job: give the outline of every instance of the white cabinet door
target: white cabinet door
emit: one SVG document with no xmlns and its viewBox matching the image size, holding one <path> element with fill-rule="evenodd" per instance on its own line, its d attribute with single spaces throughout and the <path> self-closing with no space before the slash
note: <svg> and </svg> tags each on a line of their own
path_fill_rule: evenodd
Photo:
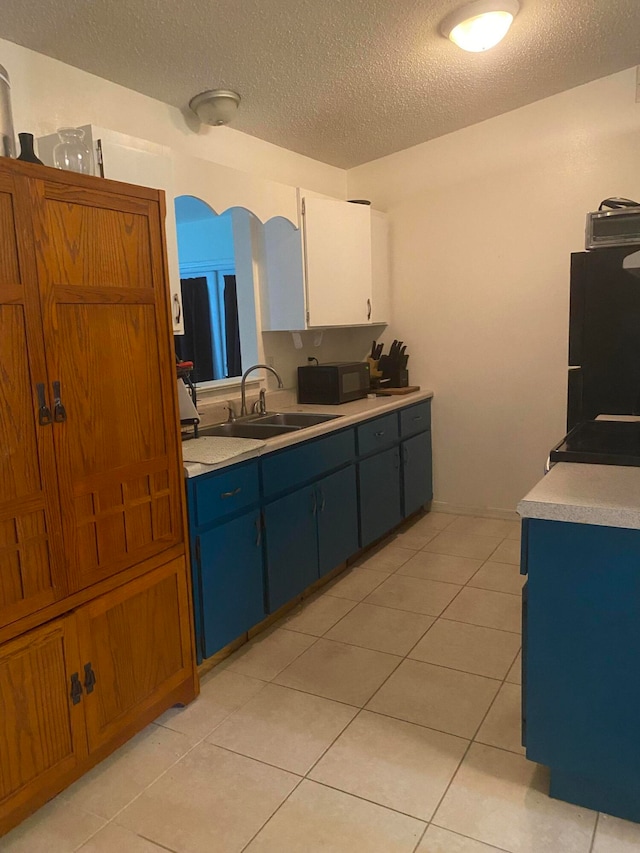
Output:
<svg viewBox="0 0 640 853">
<path fill-rule="evenodd" d="M 112 131 L 94 127 L 92 130 L 94 143 L 101 151 L 102 167 L 105 178 L 141 185 L 164 190 L 166 197 L 166 219 L 165 224 L 171 305 L 171 315 L 174 334 L 184 334 L 175 212 L 172 173 L 172 160 L 169 150 L 163 146 L 137 139 Z"/>
<path fill-rule="evenodd" d="M 372 306 L 371 220 L 371 212 L 369 206 L 320 198 L 304 197 L 302 204 L 308 327 L 365 325 L 371 322 Z"/>
<path fill-rule="evenodd" d="M 380 324 L 389 324 L 391 320 L 390 265 L 389 236 L 389 227 L 387 214 L 371 209 L 372 266 L 372 310 L 371 323 Z"/>
</svg>

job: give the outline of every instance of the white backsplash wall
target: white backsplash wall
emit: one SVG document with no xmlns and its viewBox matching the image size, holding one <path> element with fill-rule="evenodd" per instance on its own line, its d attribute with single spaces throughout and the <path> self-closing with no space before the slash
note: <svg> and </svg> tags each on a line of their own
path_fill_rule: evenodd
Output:
<svg viewBox="0 0 640 853">
<path fill-rule="evenodd" d="M 640 103 L 636 103 L 636 71 L 635 67 L 530 105 L 510 113 L 351 170 L 348 176 L 348 196 L 370 198 L 376 207 L 388 212 L 392 229 L 393 333 L 405 335 L 412 345 L 411 380 L 433 389 L 434 498 L 438 506 L 471 511 L 513 511 L 517 502 L 542 475 L 547 453 L 565 434 L 570 253 L 584 250 L 584 217 L 606 197 L 618 195 L 640 200 Z"/>
<path fill-rule="evenodd" d="M 306 365 L 308 357 L 317 358 L 319 362 L 350 361 L 364 361 L 371 351 L 371 345 L 374 338 L 385 342 L 387 352 L 392 339 L 385 332 L 385 326 L 372 326 L 368 327 L 336 328 L 324 330 L 320 346 L 314 346 L 314 340 L 319 333 L 315 331 L 299 332 L 303 345 L 302 349 L 295 349 L 291 332 L 262 332 L 265 361 L 276 369 L 281 376 L 286 388 L 296 388 L 297 380 L 297 367 Z M 277 386 L 276 379 L 269 374 L 268 381 L 268 388 L 272 389 Z"/>
</svg>

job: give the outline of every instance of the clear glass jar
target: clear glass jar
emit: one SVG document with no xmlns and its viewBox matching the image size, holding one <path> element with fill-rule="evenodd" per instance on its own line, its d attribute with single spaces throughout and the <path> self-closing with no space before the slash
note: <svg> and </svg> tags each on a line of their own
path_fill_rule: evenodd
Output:
<svg viewBox="0 0 640 853">
<path fill-rule="evenodd" d="M 57 130 L 60 141 L 54 148 L 53 154 L 54 164 L 56 168 L 90 175 L 94 175 L 94 160 L 92 152 L 84 141 L 85 133 L 81 128 L 65 127 Z"/>
</svg>

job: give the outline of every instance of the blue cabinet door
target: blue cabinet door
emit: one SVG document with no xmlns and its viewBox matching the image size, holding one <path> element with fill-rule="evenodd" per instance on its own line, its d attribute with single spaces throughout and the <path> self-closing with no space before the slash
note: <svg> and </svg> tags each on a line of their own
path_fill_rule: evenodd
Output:
<svg viewBox="0 0 640 853">
<path fill-rule="evenodd" d="M 245 632 L 265 617 L 261 522 L 259 511 L 254 511 L 216 527 L 199 537 L 199 566 L 201 621 L 203 632 L 201 645 L 204 656 L 209 657 Z"/>
<path fill-rule="evenodd" d="M 432 486 L 431 431 L 426 431 L 406 440 L 401 444 L 403 461 L 403 513 L 405 517 L 410 515 L 418 510 L 431 500 L 433 495 Z"/>
<path fill-rule="evenodd" d="M 318 578 L 317 529 L 316 524 L 318 504 L 315 485 L 299 490 L 267 505 L 264 510 L 267 563 L 267 579 L 269 612 L 273 612 L 299 594 Z"/>
<path fill-rule="evenodd" d="M 388 532 L 402 520 L 401 505 L 400 462 L 400 450 L 397 446 L 363 460 L 358 465 L 358 476 L 360 511 L 360 524 L 361 546 L 365 547 Z"/>
<path fill-rule="evenodd" d="M 323 575 L 335 568 L 358 550 L 358 514 L 356 476 L 355 467 L 352 465 L 321 480 L 316 486 L 318 513 L 317 517 L 318 529 L 318 552 L 319 574 Z"/>
</svg>

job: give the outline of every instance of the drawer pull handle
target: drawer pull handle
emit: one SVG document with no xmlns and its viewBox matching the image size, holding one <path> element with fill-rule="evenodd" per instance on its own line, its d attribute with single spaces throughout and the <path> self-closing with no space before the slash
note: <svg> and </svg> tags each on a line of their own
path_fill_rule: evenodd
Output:
<svg viewBox="0 0 640 853">
<path fill-rule="evenodd" d="M 95 673 L 90 662 L 84 665 L 84 671 L 85 675 L 84 686 L 87 694 L 91 694 L 93 692 L 96 682 L 96 678 Z"/>
<path fill-rule="evenodd" d="M 418 415 L 413 417 L 413 420 L 416 421 L 422 420 L 422 416 Z"/>
<path fill-rule="evenodd" d="M 380 430 L 382 431 L 375 432 L 375 436 L 378 437 L 382 437 L 385 433 L 385 431 L 384 430 Z"/>
<path fill-rule="evenodd" d="M 37 383 L 36 388 L 38 400 L 38 419 L 41 426 L 49 425 L 53 422 L 51 412 L 49 408 L 46 404 L 45 393 L 45 387 L 43 383 Z"/>
<path fill-rule="evenodd" d="M 81 683 L 79 679 L 79 675 L 77 672 L 71 675 L 71 685 L 70 698 L 72 699 L 72 703 L 76 705 L 80 703 L 83 692 L 83 688 Z"/>
<path fill-rule="evenodd" d="M 221 498 L 224 499 L 236 496 L 242 491 L 241 487 L 237 487 L 237 488 L 231 491 L 221 493 Z"/>
<path fill-rule="evenodd" d="M 256 547 L 260 547 L 262 540 L 262 520 L 261 516 L 258 516 L 255 521 L 255 526 L 257 531 L 256 542 L 255 541 Z"/>
<path fill-rule="evenodd" d="M 66 421 L 67 417 L 66 411 L 61 399 L 61 389 L 59 381 L 54 381 L 53 384 L 54 408 L 53 419 L 56 423 L 61 423 Z"/>
<path fill-rule="evenodd" d="M 326 503 L 325 500 L 324 494 L 322 490 L 323 489 L 318 489 L 321 501 L 320 506 L 320 512 L 324 512 Z"/>
<path fill-rule="evenodd" d="M 403 445 L 403 460 L 405 465 L 407 465 L 409 460 L 409 456 L 407 447 Z"/>
</svg>

